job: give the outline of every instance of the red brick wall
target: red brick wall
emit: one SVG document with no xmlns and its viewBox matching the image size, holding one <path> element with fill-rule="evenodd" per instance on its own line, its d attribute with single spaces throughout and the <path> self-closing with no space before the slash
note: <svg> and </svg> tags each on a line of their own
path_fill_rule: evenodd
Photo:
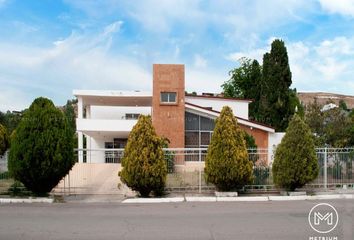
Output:
<svg viewBox="0 0 354 240">
<path fill-rule="evenodd" d="M 238 125 L 249 134 L 253 136 L 255 139 L 256 144 L 258 148 L 268 148 L 268 132 L 258 129 L 253 128 L 252 130 L 250 127 L 240 124 Z"/>
<path fill-rule="evenodd" d="M 184 65 L 176 64 L 153 64 L 153 88 L 152 111 L 152 121 L 158 135 L 168 138 L 170 141 L 169 147 L 174 148 L 184 148 L 185 146 L 184 134 L 185 128 L 185 119 L 184 115 L 185 109 L 185 74 Z M 177 99 L 176 104 L 165 104 L 160 102 L 160 92 L 177 92 Z"/>
</svg>

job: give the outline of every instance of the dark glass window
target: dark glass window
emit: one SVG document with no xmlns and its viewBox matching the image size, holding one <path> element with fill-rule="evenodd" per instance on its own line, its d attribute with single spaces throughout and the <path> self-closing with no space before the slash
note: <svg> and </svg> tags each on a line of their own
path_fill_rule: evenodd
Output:
<svg viewBox="0 0 354 240">
<path fill-rule="evenodd" d="M 198 147 L 199 145 L 199 133 L 197 132 L 185 132 L 185 145 L 188 147 Z"/>
<path fill-rule="evenodd" d="M 176 97 L 177 93 L 175 92 L 161 92 L 160 94 L 160 98 L 161 102 L 166 103 L 176 103 Z"/>
<path fill-rule="evenodd" d="M 201 125 L 201 130 L 213 131 L 213 130 L 215 126 L 215 121 L 213 119 L 202 117 L 200 117 Z"/>
<path fill-rule="evenodd" d="M 125 119 L 130 120 L 134 119 L 138 119 L 140 115 L 141 114 L 133 113 L 126 113 L 125 115 Z"/>
<path fill-rule="evenodd" d="M 199 145 L 208 145 L 210 144 L 211 134 L 210 132 L 203 132 L 199 133 L 201 134 L 201 144 Z"/>
<path fill-rule="evenodd" d="M 209 118 L 201 116 L 198 115 L 193 113 L 187 112 L 185 112 L 185 146 L 188 147 L 205 147 L 209 145 L 211 140 L 212 131 L 213 131 L 215 126 L 215 122 L 214 119 Z"/>
<path fill-rule="evenodd" d="M 199 130 L 199 117 L 198 115 L 187 112 L 185 112 L 185 129 L 188 130 Z"/>
</svg>

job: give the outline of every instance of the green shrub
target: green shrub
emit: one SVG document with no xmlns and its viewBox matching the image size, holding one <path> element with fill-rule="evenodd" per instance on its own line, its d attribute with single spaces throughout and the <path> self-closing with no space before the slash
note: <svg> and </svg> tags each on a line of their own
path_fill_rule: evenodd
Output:
<svg viewBox="0 0 354 240">
<path fill-rule="evenodd" d="M 174 171 L 175 159 L 174 161 L 175 152 L 173 151 L 165 151 L 165 153 L 164 155 L 167 166 L 167 172 L 169 173 L 173 173 Z M 166 138 L 163 138 L 163 143 L 162 147 L 164 148 L 168 148 L 169 146 L 170 141 Z"/>
<path fill-rule="evenodd" d="M 15 133 L 12 137 L 8 165 L 11 175 L 17 180 L 23 183 L 26 188 L 37 194 L 41 195 L 51 191 L 68 172 L 72 167 L 74 163 L 73 148 L 73 139 L 66 119 L 61 111 L 55 107 L 53 103 L 48 99 L 44 98 L 36 98 L 28 110 L 24 114 L 22 119 L 17 128 Z"/>
<path fill-rule="evenodd" d="M 216 120 L 216 123 L 210 144 L 208 148 L 205 165 L 205 173 L 206 181 L 215 185 L 218 190 L 223 191 L 230 191 L 242 187 L 247 184 L 252 182 L 252 169 L 253 163 L 249 161 L 244 135 L 237 122 L 230 107 L 224 106 L 219 116 Z"/>
<path fill-rule="evenodd" d="M 316 156 L 314 142 L 310 129 L 300 117 L 296 113 L 290 122 L 285 135 L 276 150 L 272 169 L 273 173 L 273 181 L 278 186 L 293 191 L 297 188 L 301 187 L 315 179 L 317 177 L 319 170 L 318 161 Z"/>
<path fill-rule="evenodd" d="M 139 192 L 141 196 L 146 197 L 152 192 L 156 195 L 162 195 L 165 186 L 167 171 L 166 163 L 164 157 L 163 149 L 162 149 L 164 142 L 161 138 L 157 136 L 151 120 L 151 116 L 141 116 L 129 135 L 127 144 L 125 148 L 122 164 L 123 169 L 119 174 L 121 181 L 134 190 Z"/>
<path fill-rule="evenodd" d="M 3 125 L 0 124 L 0 156 L 4 155 L 7 150 L 9 147 L 10 141 L 9 143 L 9 138 L 8 133 L 6 129 Z"/>
</svg>

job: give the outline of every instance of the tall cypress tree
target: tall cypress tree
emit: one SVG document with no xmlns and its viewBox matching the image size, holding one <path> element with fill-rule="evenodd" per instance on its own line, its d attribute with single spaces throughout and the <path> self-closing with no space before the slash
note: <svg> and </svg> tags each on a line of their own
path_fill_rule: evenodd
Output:
<svg viewBox="0 0 354 240">
<path fill-rule="evenodd" d="M 68 123 L 62 112 L 54 106 L 51 100 L 41 97 L 34 100 L 29 109 L 25 111 L 23 117 L 11 139 L 11 146 L 9 154 L 9 160 L 8 164 L 9 170 L 13 177 L 24 184 L 27 188 L 35 193 L 40 194 L 50 192 L 69 171 L 72 167 L 74 163 L 72 133 L 68 127 Z"/>
<path fill-rule="evenodd" d="M 151 117 L 141 115 L 137 123 L 133 128 L 129 135 L 127 144 L 125 148 L 122 164 L 123 169 L 119 174 L 121 181 L 134 190 L 139 192 L 141 196 L 146 197 L 149 195 L 152 190 L 156 195 L 161 195 L 164 189 L 167 173 L 167 167 L 164 159 L 163 146 L 166 141 L 158 137 L 152 124 Z"/>
<path fill-rule="evenodd" d="M 285 135 L 276 150 L 275 157 L 272 169 L 274 183 L 278 186 L 285 188 L 292 191 L 303 186 L 317 177 L 319 170 L 318 162 L 315 151 L 315 147 L 311 131 L 307 124 L 296 114 L 295 114 L 290 122 Z"/>
<path fill-rule="evenodd" d="M 214 184 L 218 190 L 227 191 L 241 187 L 251 182 L 252 178 L 252 163 L 249 159 L 243 132 L 238 125 L 230 107 L 224 106 L 219 116 L 216 120 L 216 123 L 210 145 L 209 145 L 205 163 L 205 169 L 206 181 Z"/>
<path fill-rule="evenodd" d="M 278 39 L 272 41 L 270 53 L 264 54 L 263 61 L 261 97 L 259 108 L 260 110 L 261 121 L 275 127 L 277 131 L 284 131 L 288 125 L 289 120 L 295 111 L 294 105 L 291 101 L 296 101 L 293 96 L 294 94 L 290 88 L 292 81 L 292 75 L 290 69 L 287 50 L 283 41 Z"/>
</svg>

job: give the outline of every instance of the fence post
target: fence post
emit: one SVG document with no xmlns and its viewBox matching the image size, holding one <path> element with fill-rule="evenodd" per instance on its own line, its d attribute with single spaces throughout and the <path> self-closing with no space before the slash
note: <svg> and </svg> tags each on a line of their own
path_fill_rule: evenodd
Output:
<svg viewBox="0 0 354 240">
<path fill-rule="evenodd" d="M 324 156 L 324 189 L 327 190 L 328 179 L 327 178 L 327 147 L 325 147 Z"/>
<path fill-rule="evenodd" d="M 201 184 L 202 186 L 202 182 L 200 181 L 202 181 L 202 177 L 201 174 L 202 176 L 201 171 L 201 148 L 199 148 L 199 193 L 201 193 L 202 188 Z"/>
</svg>

